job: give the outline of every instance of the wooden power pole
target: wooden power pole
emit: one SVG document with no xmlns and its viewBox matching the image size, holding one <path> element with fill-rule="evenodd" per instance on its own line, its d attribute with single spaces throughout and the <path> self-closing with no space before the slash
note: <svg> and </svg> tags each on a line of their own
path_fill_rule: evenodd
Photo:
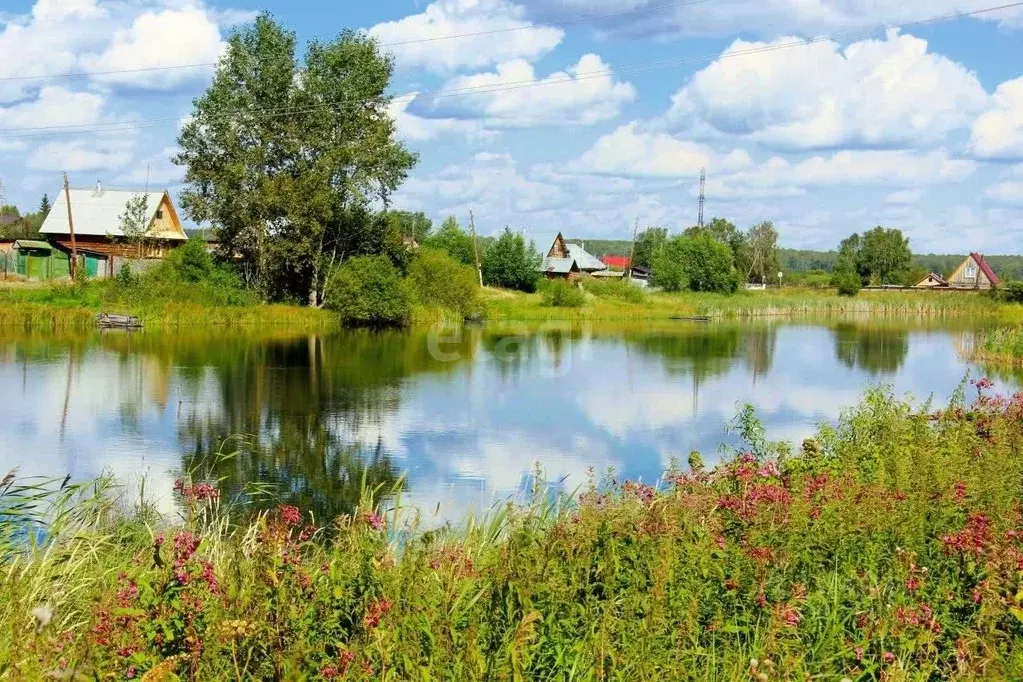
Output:
<svg viewBox="0 0 1023 682">
<path fill-rule="evenodd" d="M 478 274 L 481 288 L 483 286 L 483 277 L 479 254 L 478 243 L 475 227 L 473 213 L 470 209 L 470 225 L 471 233 L 474 245 L 474 261 Z"/>
<path fill-rule="evenodd" d="M 632 269 L 634 266 L 635 251 L 638 234 L 639 219 L 638 216 L 635 220 L 631 252 L 628 270 L 628 278 L 632 279 Z"/>
<path fill-rule="evenodd" d="M 73 282 L 76 278 L 77 270 L 77 252 L 71 203 L 69 183 L 66 171 L 64 174 L 64 189 L 67 208 L 72 255 L 70 263 L 70 274 Z"/>
</svg>

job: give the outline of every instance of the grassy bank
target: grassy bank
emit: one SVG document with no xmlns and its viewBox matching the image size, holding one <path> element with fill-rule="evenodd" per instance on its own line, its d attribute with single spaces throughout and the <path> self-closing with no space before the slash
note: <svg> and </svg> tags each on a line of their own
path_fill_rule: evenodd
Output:
<svg viewBox="0 0 1023 682">
<path fill-rule="evenodd" d="M 244 326 L 253 325 L 286 326 L 293 329 L 324 330 L 338 327 L 337 316 L 322 310 L 290 305 L 265 305 L 246 292 L 235 290 L 220 290 L 210 285 L 182 282 L 155 285 L 151 287 L 136 286 L 126 287 L 115 281 L 95 281 L 83 284 L 48 283 L 31 286 L 23 284 L 0 284 L 0 326 L 24 328 L 57 329 L 82 329 L 94 326 L 95 315 L 100 312 L 138 316 L 147 327 L 196 326 Z"/>
<path fill-rule="evenodd" d="M 185 480 L 179 486 L 181 519 L 162 518 L 144 506 L 125 513 L 105 489 L 66 487 L 56 493 L 6 480 L 0 490 L 0 676 L 12 679 L 563 680 L 1019 679 L 1023 674 L 1023 529 L 1020 506 L 1023 397 L 964 403 L 958 398 L 945 410 L 910 405 L 877 390 L 796 453 L 769 444 L 753 418 L 739 420 L 750 447 L 709 472 L 691 455 L 689 470 L 672 470 L 660 487 L 606 480 L 566 500 L 541 495 L 525 506 L 509 506 L 461 528 L 421 532 L 393 500 L 379 506 L 367 494 L 353 514 L 328 522 L 287 506 L 236 523 L 213 481 Z M 33 531 L 32 508 L 46 513 L 47 534 Z"/>
<path fill-rule="evenodd" d="M 596 296 L 588 292 L 582 307 L 553 307 L 545 304 L 543 293 L 527 294 L 503 290 L 485 289 L 484 294 L 491 320 L 658 320 L 687 317 L 742 318 L 777 316 L 868 314 L 879 316 L 913 315 L 918 316 L 1014 315 L 1017 306 L 1010 306 L 983 295 L 968 292 L 946 293 L 901 291 L 885 292 L 862 292 L 854 298 L 841 297 L 830 291 L 785 288 L 758 292 L 741 291 L 732 295 L 693 292 L 648 294 L 638 301 L 628 301 L 617 298 Z"/>
<path fill-rule="evenodd" d="M 972 351 L 972 358 L 978 361 L 998 364 L 1017 365 L 1023 365 L 1023 327 L 1014 326 L 988 331 L 981 335 Z"/>
</svg>

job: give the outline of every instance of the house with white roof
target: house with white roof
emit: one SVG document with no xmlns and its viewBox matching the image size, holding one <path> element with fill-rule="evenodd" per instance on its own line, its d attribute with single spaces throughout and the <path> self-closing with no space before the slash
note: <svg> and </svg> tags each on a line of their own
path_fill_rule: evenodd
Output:
<svg viewBox="0 0 1023 682">
<path fill-rule="evenodd" d="M 134 190 L 108 189 L 99 184 L 93 189 L 70 189 L 71 216 L 74 232 L 74 248 L 84 259 L 84 265 L 90 277 L 111 276 L 120 269 L 121 262 L 139 258 L 138 245 L 130 242 L 121 229 L 121 218 L 131 200 L 140 195 L 146 196 L 148 230 L 141 255 L 142 259 L 160 259 L 171 249 L 186 242 L 188 237 L 183 228 L 168 191 L 142 192 Z M 72 251 L 72 241 L 67 198 L 64 191 L 60 191 L 40 230 L 40 235 L 63 250 Z"/>
<path fill-rule="evenodd" d="M 586 273 L 590 274 L 607 270 L 608 266 L 589 253 L 579 244 L 567 243 L 559 231 L 543 263 L 542 268 L 545 276 L 549 279 L 573 279 L 581 273 Z"/>
</svg>

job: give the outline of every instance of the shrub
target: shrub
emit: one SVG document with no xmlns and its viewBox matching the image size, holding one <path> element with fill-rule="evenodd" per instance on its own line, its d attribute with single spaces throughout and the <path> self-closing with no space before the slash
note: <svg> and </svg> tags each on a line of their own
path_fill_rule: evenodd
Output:
<svg viewBox="0 0 1023 682">
<path fill-rule="evenodd" d="M 1004 285 L 1003 293 L 1005 300 L 1015 303 L 1023 303 L 1023 282 L 1019 281 L 1011 281 Z"/>
<path fill-rule="evenodd" d="M 425 240 L 424 245 L 444 251 L 457 261 L 467 265 L 474 265 L 475 247 L 472 237 L 461 228 L 453 217 L 448 217 L 443 223 L 440 229 Z"/>
<path fill-rule="evenodd" d="M 677 236 L 662 245 L 653 256 L 653 285 L 662 287 L 666 291 L 679 291 L 686 288 L 696 291 L 734 293 L 739 285 L 740 278 L 734 267 L 732 251 L 728 246 L 719 242 L 710 235 L 705 233 L 694 236 Z"/>
<path fill-rule="evenodd" d="M 507 227 L 504 232 L 487 251 L 482 265 L 484 281 L 489 286 L 497 286 L 531 293 L 536 290 L 541 274 L 542 259 L 532 242 L 527 246 L 522 235 L 513 233 Z"/>
<path fill-rule="evenodd" d="M 838 275 L 835 279 L 838 293 L 840 296 L 853 297 L 857 295 L 861 288 L 861 281 L 859 275 L 852 273 L 846 273 Z"/>
<path fill-rule="evenodd" d="M 644 290 L 624 279 L 606 279 L 592 278 L 584 282 L 584 290 L 600 298 L 614 299 L 632 303 L 642 303 L 647 299 Z"/>
<path fill-rule="evenodd" d="M 405 326 L 411 317 L 413 293 L 409 282 L 401 277 L 400 273 L 387 256 L 363 256 L 350 259 L 339 269 L 327 287 L 325 307 L 337 312 L 345 325 L 356 326 Z"/>
<path fill-rule="evenodd" d="M 586 300 L 585 293 L 582 289 L 565 280 L 556 280 L 545 283 L 542 287 L 542 305 L 549 307 L 579 308 L 583 306 Z"/>
<path fill-rule="evenodd" d="M 477 272 L 474 268 L 460 263 L 443 251 L 430 248 L 421 248 L 409 268 L 409 280 L 420 303 L 429 306 L 439 306 L 455 312 L 465 318 L 479 317 L 482 312 L 482 306 Z"/>
</svg>

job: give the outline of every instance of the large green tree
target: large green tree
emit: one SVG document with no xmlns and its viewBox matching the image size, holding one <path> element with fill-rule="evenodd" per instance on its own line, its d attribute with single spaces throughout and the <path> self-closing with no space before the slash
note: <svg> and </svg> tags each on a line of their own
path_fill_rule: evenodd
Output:
<svg viewBox="0 0 1023 682">
<path fill-rule="evenodd" d="M 445 251 L 454 259 L 466 265 L 475 265 L 475 245 L 472 237 L 460 227 L 454 216 L 449 216 L 443 222 L 440 228 L 426 239 L 425 245 Z"/>
<path fill-rule="evenodd" d="M 394 238 L 394 226 L 382 225 L 369 211 L 376 201 L 385 204 L 418 159 L 395 138 L 394 122 L 387 113 L 390 97 L 386 94 L 393 70 L 393 59 L 382 54 L 373 39 L 347 29 L 330 42 L 311 41 L 302 60 L 298 60 L 296 35 L 265 14 L 228 37 L 228 48 L 207 91 L 194 101 L 193 115 L 183 129 L 175 162 L 186 167 L 186 189 L 181 196 L 182 207 L 192 220 L 211 223 L 225 257 L 240 255 L 248 278 L 266 298 L 293 298 L 321 304 L 325 287 L 340 264 L 353 255 L 385 252 Z"/>
<path fill-rule="evenodd" d="M 731 249 L 705 231 L 693 236 L 680 235 L 669 240 L 658 249 L 653 258 L 653 284 L 669 291 L 690 290 L 730 293 L 735 291 L 739 282 L 739 276 L 734 267 Z"/>
<path fill-rule="evenodd" d="M 654 253 L 668 240 L 668 229 L 660 227 L 649 227 L 642 232 L 637 237 L 634 248 L 633 263 L 634 267 L 652 268 Z"/>
<path fill-rule="evenodd" d="M 744 241 L 744 268 L 743 274 L 748 282 L 766 283 L 777 276 L 780 266 L 777 241 L 778 233 L 771 221 L 763 221 L 751 227 L 746 233 Z"/>
<path fill-rule="evenodd" d="M 864 233 L 861 243 L 860 256 L 860 270 L 869 276 L 870 281 L 876 284 L 902 284 L 911 265 L 912 257 L 908 239 L 897 229 L 878 226 Z"/>
<path fill-rule="evenodd" d="M 496 286 L 530 292 L 535 290 L 541 274 L 542 257 L 532 242 L 527 245 L 522 235 L 513 232 L 507 227 L 500 237 L 488 248 L 482 264 L 482 272 L 485 285 Z"/>
</svg>

